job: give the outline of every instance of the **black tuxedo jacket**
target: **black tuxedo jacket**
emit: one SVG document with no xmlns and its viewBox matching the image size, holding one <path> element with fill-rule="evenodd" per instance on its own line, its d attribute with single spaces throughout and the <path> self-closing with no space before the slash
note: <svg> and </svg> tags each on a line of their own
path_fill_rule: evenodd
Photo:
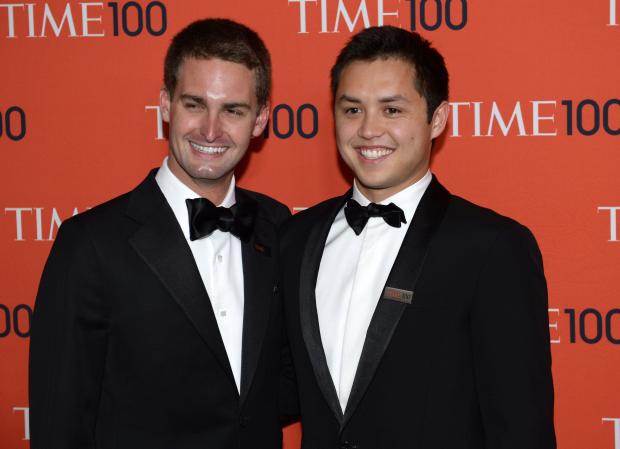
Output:
<svg viewBox="0 0 620 449">
<path fill-rule="evenodd" d="M 242 243 L 245 300 L 243 329 L 241 389 L 238 393 L 211 304 L 190 249 L 172 211 L 156 183 L 154 170 L 135 190 L 62 223 L 41 279 L 31 330 L 30 365 L 31 448 L 36 449 L 138 449 L 180 449 L 281 448 L 282 441 L 278 397 L 284 336 L 279 281 L 277 227 L 290 213 L 285 206 L 265 196 L 242 189 L 236 191 L 237 200 L 257 201 L 258 213 L 254 233 L 249 243 Z"/>
<path fill-rule="evenodd" d="M 316 280 L 325 242 L 334 218 L 351 194 L 329 200 L 296 215 L 285 225 L 281 242 L 284 272 L 285 317 L 298 384 L 303 430 L 302 449 L 554 449 L 553 403 L 546 286 L 540 252 L 532 234 L 521 224 L 453 196 L 434 178 L 419 204 L 385 286 L 413 292 L 411 304 L 381 297 L 370 323 L 346 410 L 341 410 L 322 346 L 315 300 Z"/>
</svg>

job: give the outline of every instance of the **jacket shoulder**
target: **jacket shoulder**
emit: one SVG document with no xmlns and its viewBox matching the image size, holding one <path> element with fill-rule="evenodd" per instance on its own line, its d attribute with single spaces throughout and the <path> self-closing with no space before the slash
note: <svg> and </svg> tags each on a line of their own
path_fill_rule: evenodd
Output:
<svg viewBox="0 0 620 449">
<path fill-rule="evenodd" d="M 528 240 L 535 240 L 532 232 L 525 226 L 513 218 L 503 215 L 491 209 L 479 205 L 458 196 L 452 196 L 451 202 L 447 212 L 447 217 L 454 227 L 459 229 L 467 235 L 471 236 L 486 237 L 493 240 L 501 234 L 519 236 Z"/>
<path fill-rule="evenodd" d="M 273 226 L 278 227 L 287 219 L 291 216 L 289 208 L 282 203 L 267 195 L 246 189 L 238 188 L 238 191 L 257 202 L 258 206 L 258 218 L 270 222 Z"/>
<path fill-rule="evenodd" d="M 291 234 L 307 234 L 309 231 L 316 223 L 326 219 L 334 212 L 334 208 L 338 206 L 338 204 L 342 202 L 342 196 L 338 197 L 334 197 L 323 201 L 311 207 L 301 211 L 292 216 L 284 225 L 282 228 L 282 236 L 285 237 Z"/>
<path fill-rule="evenodd" d="M 124 216 L 132 192 L 128 192 L 106 201 L 63 221 L 61 227 L 82 227 L 95 228 L 114 221 Z"/>
<path fill-rule="evenodd" d="M 128 223 L 136 223 L 129 217 L 128 212 L 131 207 L 137 203 L 143 202 L 144 198 L 157 199 L 157 195 L 160 194 L 163 201 L 163 197 L 156 186 L 154 177 L 157 169 L 153 169 L 144 180 L 131 190 L 95 206 L 62 222 L 60 230 L 78 229 L 87 230 L 90 235 L 94 238 L 101 237 L 106 239 L 123 234 Z M 148 209 L 150 205 L 142 204 L 141 207 Z M 144 195 L 138 195 L 141 191 Z"/>
</svg>

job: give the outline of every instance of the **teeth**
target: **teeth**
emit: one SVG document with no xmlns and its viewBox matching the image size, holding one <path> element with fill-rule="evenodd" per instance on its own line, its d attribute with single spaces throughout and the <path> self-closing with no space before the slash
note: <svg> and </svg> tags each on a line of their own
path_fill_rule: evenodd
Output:
<svg viewBox="0 0 620 449">
<path fill-rule="evenodd" d="M 390 154 L 394 151 L 390 149 L 360 149 L 360 152 L 363 157 L 367 159 L 377 159 L 385 156 Z"/>
<path fill-rule="evenodd" d="M 192 147 L 192 148 L 201 153 L 208 154 L 220 154 L 226 151 L 228 147 L 214 146 L 202 146 L 197 144 L 193 142 L 189 142 Z"/>
</svg>

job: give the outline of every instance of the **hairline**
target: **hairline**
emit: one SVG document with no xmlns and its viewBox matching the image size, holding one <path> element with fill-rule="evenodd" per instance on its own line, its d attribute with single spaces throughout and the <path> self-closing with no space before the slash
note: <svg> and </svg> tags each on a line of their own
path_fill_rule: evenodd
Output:
<svg viewBox="0 0 620 449">
<path fill-rule="evenodd" d="M 343 72 L 352 64 L 357 62 L 370 63 L 377 61 L 387 61 L 392 60 L 397 61 L 401 61 L 407 64 L 412 72 L 413 87 L 418 94 L 423 98 L 428 112 L 429 104 L 428 106 L 428 101 L 421 88 L 417 69 L 415 63 L 403 55 L 398 53 L 386 53 L 378 54 L 368 58 L 357 58 L 351 59 L 341 66 L 338 72 L 337 83 L 334 87 L 332 93 L 332 103 L 334 106 L 337 100 L 336 96 L 341 80 Z"/>
<path fill-rule="evenodd" d="M 255 84 L 253 91 L 253 93 L 257 102 L 258 110 L 268 106 L 269 102 L 269 98 L 266 98 L 263 104 L 260 104 L 258 96 L 259 82 L 258 65 L 253 68 L 251 68 L 243 62 L 238 61 L 215 54 L 193 54 L 189 53 L 182 56 L 180 62 L 177 67 L 174 78 L 175 80 L 175 85 L 172 91 L 164 83 L 164 88 L 172 99 L 173 96 L 178 84 L 180 71 L 187 60 L 192 59 L 199 61 L 216 60 L 218 59 L 225 62 L 228 62 L 240 65 L 252 72 Z"/>
</svg>

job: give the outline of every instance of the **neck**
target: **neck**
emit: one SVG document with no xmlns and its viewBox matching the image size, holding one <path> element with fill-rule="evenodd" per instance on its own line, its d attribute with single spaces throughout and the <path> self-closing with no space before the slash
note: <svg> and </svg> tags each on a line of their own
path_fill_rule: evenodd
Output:
<svg viewBox="0 0 620 449">
<path fill-rule="evenodd" d="M 401 184 L 385 188 L 375 188 L 363 185 L 359 179 L 355 178 L 354 182 L 360 193 L 373 203 L 379 203 L 409 187 L 421 180 L 427 172 L 425 171 L 420 175 L 415 177 Z"/>
<path fill-rule="evenodd" d="M 213 179 L 195 178 L 190 176 L 180 167 L 176 164 L 170 162 L 170 157 L 168 160 L 168 168 L 183 184 L 200 196 L 207 199 L 217 206 L 222 203 L 228 192 L 234 173 L 232 171 L 217 179 Z"/>
<path fill-rule="evenodd" d="M 190 185 L 184 182 L 192 190 L 202 197 L 207 199 L 217 206 L 222 203 L 228 192 L 233 174 L 231 173 L 223 178 L 210 182 L 202 182 L 202 180 L 193 180 L 194 182 Z"/>
<path fill-rule="evenodd" d="M 394 191 L 390 189 L 373 189 L 365 187 L 356 180 L 357 185 L 358 189 L 363 196 L 367 198 L 370 202 L 375 203 L 379 203 L 384 200 L 388 198 L 399 191 Z"/>
</svg>

